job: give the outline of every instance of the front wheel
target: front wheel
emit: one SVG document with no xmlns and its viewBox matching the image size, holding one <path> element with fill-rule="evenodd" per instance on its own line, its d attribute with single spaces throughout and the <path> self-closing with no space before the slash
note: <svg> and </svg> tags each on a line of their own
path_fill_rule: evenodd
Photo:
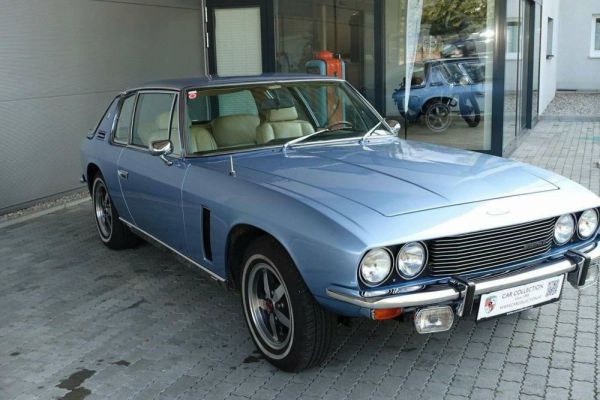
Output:
<svg viewBox="0 0 600 400">
<path fill-rule="evenodd" d="M 250 245 L 245 255 L 242 277 L 242 299 L 245 318 L 252 337 L 256 345 L 269 362 L 284 371 L 293 372 L 316 366 L 323 362 L 328 353 L 335 325 L 335 316 L 321 307 L 315 300 L 302 279 L 289 255 L 274 239 L 267 237 L 258 239 Z"/>
<path fill-rule="evenodd" d="M 451 109 L 448 101 L 436 100 L 438 101 L 433 101 L 428 104 L 424 112 L 425 116 L 425 121 L 427 126 L 431 131 L 440 133 L 446 131 L 450 127 L 452 120 Z"/>
</svg>

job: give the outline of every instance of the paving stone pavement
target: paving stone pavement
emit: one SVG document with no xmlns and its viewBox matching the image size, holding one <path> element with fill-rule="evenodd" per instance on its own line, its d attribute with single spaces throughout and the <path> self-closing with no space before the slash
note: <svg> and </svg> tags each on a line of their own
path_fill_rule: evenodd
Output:
<svg viewBox="0 0 600 400">
<path fill-rule="evenodd" d="M 146 244 L 132 250 L 117 252 L 105 248 L 96 237 L 90 202 L 0 230 L 0 399 L 242 399 L 517 399 L 594 399 L 600 396 L 598 331 L 600 327 L 598 285 L 580 293 L 566 284 L 561 302 L 517 314 L 480 323 L 462 319 L 450 332 L 432 335 L 418 335 L 409 323 L 355 320 L 350 327 L 338 327 L 332 351 L 324 366 L 297 374 L 282 373 L 260 358 L 245 327 L 239 297 L 177 262 L 171 254 Z M 600 169 L 591 166 L 600 156 L 600 123 L 541 122 L 512 156 L 567 175 L 599 193 Z"/>
</svg>

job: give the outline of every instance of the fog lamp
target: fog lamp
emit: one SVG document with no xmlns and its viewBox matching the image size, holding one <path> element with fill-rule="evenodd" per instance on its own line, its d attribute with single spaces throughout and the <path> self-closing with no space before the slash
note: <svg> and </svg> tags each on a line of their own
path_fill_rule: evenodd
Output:
<svg viewBox="0 0 600 400">
<path fill-rule="evenodd" d="M 584 283 L 579 289 L 581 290 L 593 286 L 597 283 L 598 279 L 598 275 L 600 266 L 600 258 L 592 260 L 588 268 L 586 278 Z"/>
<path fill-rule="evenodd" d="M 454 310 L 449 306 L 435 306 L 421 309 L 416 313 L 414 322 L 417 332 L 421 334 L 440 332 L 447 331 L 452 327 L 454 320 Z"/>
</svg>

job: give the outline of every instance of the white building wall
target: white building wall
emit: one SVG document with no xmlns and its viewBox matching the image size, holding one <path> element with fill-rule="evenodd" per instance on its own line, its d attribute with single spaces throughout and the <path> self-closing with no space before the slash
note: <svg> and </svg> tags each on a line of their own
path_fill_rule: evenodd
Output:
<svg viewBox="0 0 600 400">
<path fill-rule="evenodd" d="M 0 152 L 0 211 L 24 202 L 78 188 L 80 175 L 79 146 L 88 129 L 94 126 L 112 98 L 120 91 L 148 80 L 204 74 L 203 20 L 201 0 L 0 0 Z"/>
<path fill-rule="evenodd" d="M 557 40 L 559 36 L 558 32 L 564 21 L 564 13 L 559 13 L 561 3 L 573 4 L 571 0 L 544 0 L 542 10 L 542 22 L 540 58 L 540 67 L 539 112 L 541 115 L 555 96 L 557 85 L 557 63 L 559 58 L 563 56 Z M 548 18 L 553 18 L 553 44 L 555 57 L 551 58 L 547 58 L 548 50 Z"/>
<path fill-rule="evenodd" d="M 565 90 L 600 90 L 600 58 L 590 57 L 592 34 L 592 15 L 600 15 L 600 0 L 562 0 L 560 6 L 561 23 L 558 32 L 558 49 L 559 53 L 557 57 L 558 66 L 557 75 L 557 88 Z"/>
</svg>

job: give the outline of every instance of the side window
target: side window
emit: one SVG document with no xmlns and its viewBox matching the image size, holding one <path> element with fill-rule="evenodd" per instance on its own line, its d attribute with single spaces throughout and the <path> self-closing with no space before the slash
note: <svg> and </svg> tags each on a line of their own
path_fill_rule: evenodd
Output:
<svg viewBox="0 0 600 400">
<path fill-rule="evenodd" d="M 120 111 L 114 136 L 114 141 L 121 143 L 128 143 L 129 135 L 134 104 L 135 102 L 135 95 L 131 95 L 125 99 L 123 103 Z"/>
<path fill-rule="evenodd" d="M 166 93 L 140 93 L 138 100 L 134 120 L 132 140 L 132 144 L 147 148 L 151 142 L 159 140 L 165 140 L 170 139 L 170 134 L 169 129 L 171 118 L 171 112 L 175 95 Z"/>
</svg>

